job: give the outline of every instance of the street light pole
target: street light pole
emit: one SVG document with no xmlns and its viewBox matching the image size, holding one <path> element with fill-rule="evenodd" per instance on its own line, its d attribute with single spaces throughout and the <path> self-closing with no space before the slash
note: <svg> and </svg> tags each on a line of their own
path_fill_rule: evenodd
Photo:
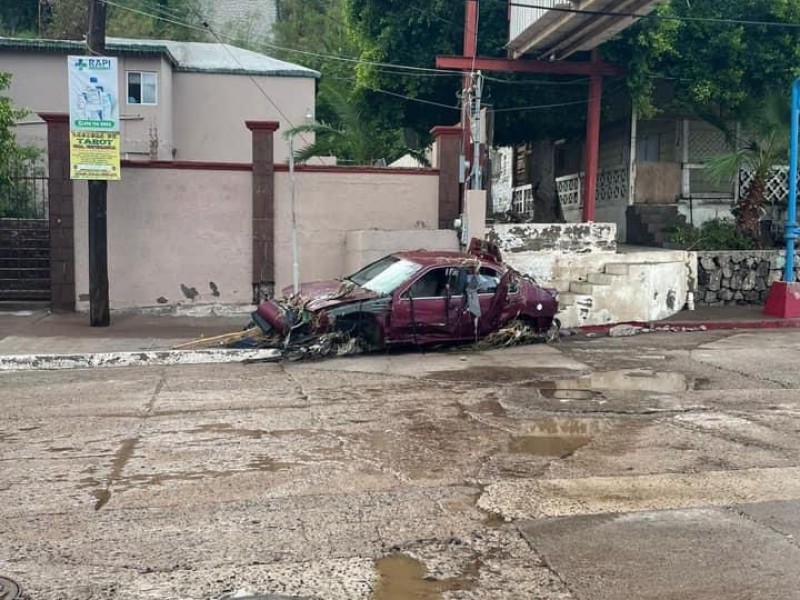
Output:
<svg viewBox="0 0 800 600">
<path fill-rule="evenodd" d="M 795 281 L 794 264 L 795 242 L 798 237 L 797 208 L 798 180 L 798 135 L 800 135 L 800 79 L 796 79 L 792 88 L 791 114 L 790 161 L 789 184 L 789 193 L 785 234 L 786 246 L 784 281 L 791 284 Z"/>
<path fill-rule="evenodd" d="M 294 133 L 290 131 L 289 136 L 289 165 L 291 208 L 291 230 L 292 264 L 293 288 L 295 296 L 299 294 L 299 256 L 297 227 L 296 208 L 296 183 L 294 167 L 294 151 L 293 147 Z"/>
</svg>

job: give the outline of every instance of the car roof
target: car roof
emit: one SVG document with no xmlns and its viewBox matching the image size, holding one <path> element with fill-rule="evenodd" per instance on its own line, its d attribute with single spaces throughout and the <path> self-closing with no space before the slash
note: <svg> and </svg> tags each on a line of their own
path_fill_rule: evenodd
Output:
<svg viewBox="0 0 800 600">
<path fill-rule="evenodd" d="M 416 250 L 412 251 L 406 251 L 394 253 L 393 255 L 426 266 L 430 266 L 442 263 L 450 263 L 468 260 L 470 261 L 479 260 L 478 257 L 465 253 L 454 251 L 444 251 L 438 250 L 434 251 L 422 250 Z M 493 264 L 499 267 L 500 264 L 485 260 L 480 261 L 484 264 Z"/>
</svg>

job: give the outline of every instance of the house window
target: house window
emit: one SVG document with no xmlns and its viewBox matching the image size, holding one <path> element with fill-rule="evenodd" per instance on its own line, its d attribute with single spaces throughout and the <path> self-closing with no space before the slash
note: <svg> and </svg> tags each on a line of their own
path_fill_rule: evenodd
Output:
<svg viewBox="0 0 800 600">
<path fill-rule="evenodd" d="M 128 104 L 133 105 L 157 105 L 157 74 L 153 72 L 127 72 L 127 92 Z"/>
</svg>

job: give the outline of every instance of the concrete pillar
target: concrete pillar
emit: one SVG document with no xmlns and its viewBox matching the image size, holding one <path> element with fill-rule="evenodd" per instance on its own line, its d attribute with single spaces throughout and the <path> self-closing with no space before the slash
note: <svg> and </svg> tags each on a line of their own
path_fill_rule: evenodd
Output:
<svg viewBox="0 0 800 600">
<path fill-rule="evenodd" d="M 279 123 L 274 121 L 247 121 L 246 125 L 252 134 L 252 160 L 253 164 L 252 187 L 252 267 L 253 303 L 258 303 L 274 295 L 275 273 L 275 189 L 274 166 L 274 133 L 279 127 Z"/>
<path fill-rule="evenodd" d="M 69 115 L 60 113 L 40 113 L 39 116 L 47 123 L 48 157 L 48 191 L 50 244 L 51 309 L 61 311 L 74 311 L 76 307 L 74 226 L 74 208 L 73 183 L 70 177 L 70 148 Z"/>
<path fill-rule="evenodd" d="M 476 238 L 480 240 L 484 240 L 486 229 L 486 202 L 487 192 L 483 190 L 469 190 L 465 192 L 463 234 L 463 244 L 468 247 L 472 238 Z"/>
<path fill-rule="evenodd" d="M 452 229 L 453 221 L 459 217 L 461 210 L 460 195 L 461 191 L 460 174 L 460 157 L 462 128 L 458 126 L 436 126 L 431 131 L 436 140 L 436 146 L 437 150 L 435 167 L 439 169 L 439 213 L 438 224 L 440 229 Z"/>
</svg>

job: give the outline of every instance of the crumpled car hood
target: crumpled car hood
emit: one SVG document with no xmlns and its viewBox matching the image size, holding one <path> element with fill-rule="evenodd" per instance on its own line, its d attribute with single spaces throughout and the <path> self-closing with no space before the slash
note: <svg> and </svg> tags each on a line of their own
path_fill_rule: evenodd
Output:
<svg viewBox="0 0 800 600">
<path fill-rule="evenodd" d="M 333 306 L 378 297 L 376 293 L 346 281 L 330 280 L 306 283 L 300 284 L 300 296 L 309 301 L 306 306 L 307 310 L 314 312 Z M 292 286 L 287 286 L 282 292 L 284 297 L 289 297 L 293 295 L 294 290 Z"/>
</svg>

